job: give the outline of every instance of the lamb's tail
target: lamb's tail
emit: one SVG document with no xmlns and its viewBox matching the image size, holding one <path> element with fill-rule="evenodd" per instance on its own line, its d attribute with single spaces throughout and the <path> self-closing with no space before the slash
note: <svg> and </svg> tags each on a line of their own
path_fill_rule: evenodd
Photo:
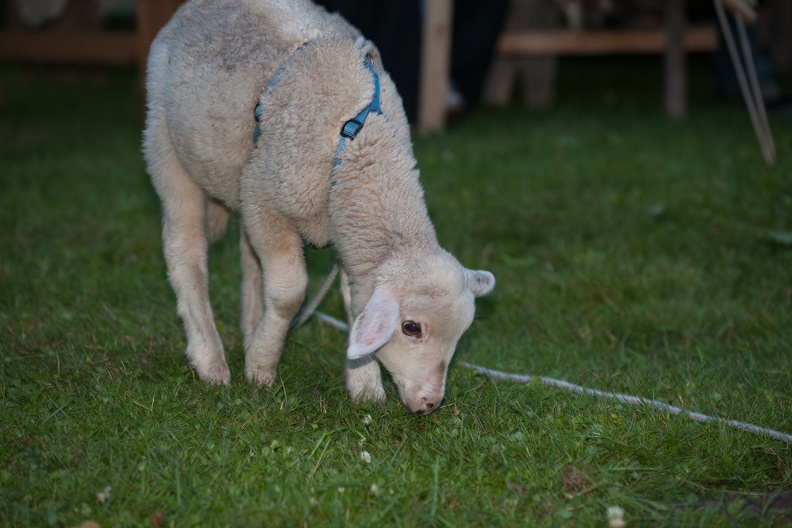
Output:
<svg viewBox="0 0 792 528">
<path fill-rule="evenodd" d="M 225 233 L 230 216 L 230 209 L 220 202 L 213 199 L 207 200 L 206 217 L 206 230 L 207 236 L 210 242 L 216 241 Z"/>
</svg>

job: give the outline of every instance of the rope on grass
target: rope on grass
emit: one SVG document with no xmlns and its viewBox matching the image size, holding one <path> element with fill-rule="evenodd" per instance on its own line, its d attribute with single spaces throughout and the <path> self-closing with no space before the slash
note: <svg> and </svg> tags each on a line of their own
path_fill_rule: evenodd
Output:
<svg viewBox="0 0 792 528">
<path fill-rule="evenodd" d="M 723 424 L 741 430 L 768 437 L 788 443 L 792 443 L 792 435 L 774 430 L 743 422 L 711 416 L 701 413 L 688 411 L 681 408 L 652 399 L 588 388 L 565 381 L 548 377 L 511 373 L 488 368 L 461 360 L 460 365 L 479 374 L 493 379 L 509 381 L 519 383 L 526 383 L 538 380 L 545 385 L 561 389 L 578 394 L 583 394 L 600 398 L 615 400 L 621 403 L 637 406 L 645 406 L 676 415 L 682 415 L 701 423 L 714 423 Z M 316 316 L 319 320 L 340 330 L 348 332 L 349 328 L 346 323 L 316 310 L 311 314 Z"/>
<path fill-rule="evenodd" d="M 291 328 L 295 328 L 301 325 L 310 318 L 314 314 L 318 315 L 317 308 L 328 292 L 339 271 L 339 265 L 335 261 L 330 270 L 312 299 L 308 302 L 291 324 Z M 346 327 L 344 330 L 349 330 Z"/>
<path fill-rule="evenodd" d="M 685 415 L 695 421 L 703 423 L 710 422 L 724 424 L 734 428 L 773 438 L 788 443 L 792 443 L 792 435 L 747 423 L 711 416 L 704 414 L 690 411 L 655 400 L 629 395 L 592 389 L 553 378 L 510 373 L 492 369 L 466 362 L 459 362 L 463 367 L 475 371 L 479 374 L 495 379 L 523 383 L 531 382 L 538 379 L 542 384 L 563 389 L 574 393 L 615 400 L 622 403 L 638 406 L 647 406 L 661 411 L 665 411 L 675 415 Z"/>
</svg>

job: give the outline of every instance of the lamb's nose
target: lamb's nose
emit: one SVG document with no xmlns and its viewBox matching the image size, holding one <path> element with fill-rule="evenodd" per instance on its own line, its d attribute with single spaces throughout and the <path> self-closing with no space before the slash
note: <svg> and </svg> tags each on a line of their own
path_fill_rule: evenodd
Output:
<svg viewBox="0 0 792 528">
<path fill-rule="evenodd" d="M 415 411 L 416 416 L 417 415 L 424 415 L 429 413 L 435 408 L 436 404 L 432 402 L 428 402 L 425 397 L 424 399 L 423 397 L 423 406 L 422 408 Z"/>
</svg>

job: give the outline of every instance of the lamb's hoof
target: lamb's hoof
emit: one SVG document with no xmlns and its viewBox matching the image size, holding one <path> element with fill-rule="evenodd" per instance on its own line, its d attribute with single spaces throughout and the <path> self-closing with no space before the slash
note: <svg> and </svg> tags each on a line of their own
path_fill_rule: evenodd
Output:
<svg viewBox="0 0 792 528">
<path fill-rule="evenodd" d="M 191 366 L 196 372 L 198 376 L 203 382 L 211 384 L 217 384 L 228 385 L 230 382 L 230 369 L 224 361 L 209 365 L 204 365 L 192 364 Z"/>
<path fill-rule="evenodd" d="M 245 375 L 248 382 L 255 383 L 258 387 L 269 386 L 269 387 L 273 386 L 277 378 L 277 374 L 276 371 L 265 369 L 250 369 L 246 368 Z"/>
<path fill-rule="evenodd" d="M 349 397 L 355 402 L 368 402 L 381 403 L 386 401 L 386 394 L 384 389 L 381 385 L 372 387 L 368 386 L 364 387 L 362 390 L 348 391 Z"/>
</svg>

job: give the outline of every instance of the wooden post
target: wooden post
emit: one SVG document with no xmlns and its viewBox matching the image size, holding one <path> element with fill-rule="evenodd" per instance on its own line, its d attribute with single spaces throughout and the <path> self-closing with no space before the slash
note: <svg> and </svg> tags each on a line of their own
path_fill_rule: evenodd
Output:
<svg viewBox="0 0 792 528">
<path fill-rule="evenodd" d="M 669 117 L 676 118 L 684 117 L 687 112 L 687 89 L 686 66 L 686 53 L 684 43 L 684 38 L 686 22 L 686 0 L 667 0 L 666 13 L 667 40 L 665 54 L 665 102 L 666 112 Z"/>
<path fill-rule="evenodd" d="M 447 95 L 449 90 L 451 43 L 451 36 L 453 16 L 453 0 L 426 0 L 424 4 L 423 23 L 419 101 L 419 120 L 418 127 L 420 131 L 425 132 L 441 129 L 444 125 Z"/>
</svg>

